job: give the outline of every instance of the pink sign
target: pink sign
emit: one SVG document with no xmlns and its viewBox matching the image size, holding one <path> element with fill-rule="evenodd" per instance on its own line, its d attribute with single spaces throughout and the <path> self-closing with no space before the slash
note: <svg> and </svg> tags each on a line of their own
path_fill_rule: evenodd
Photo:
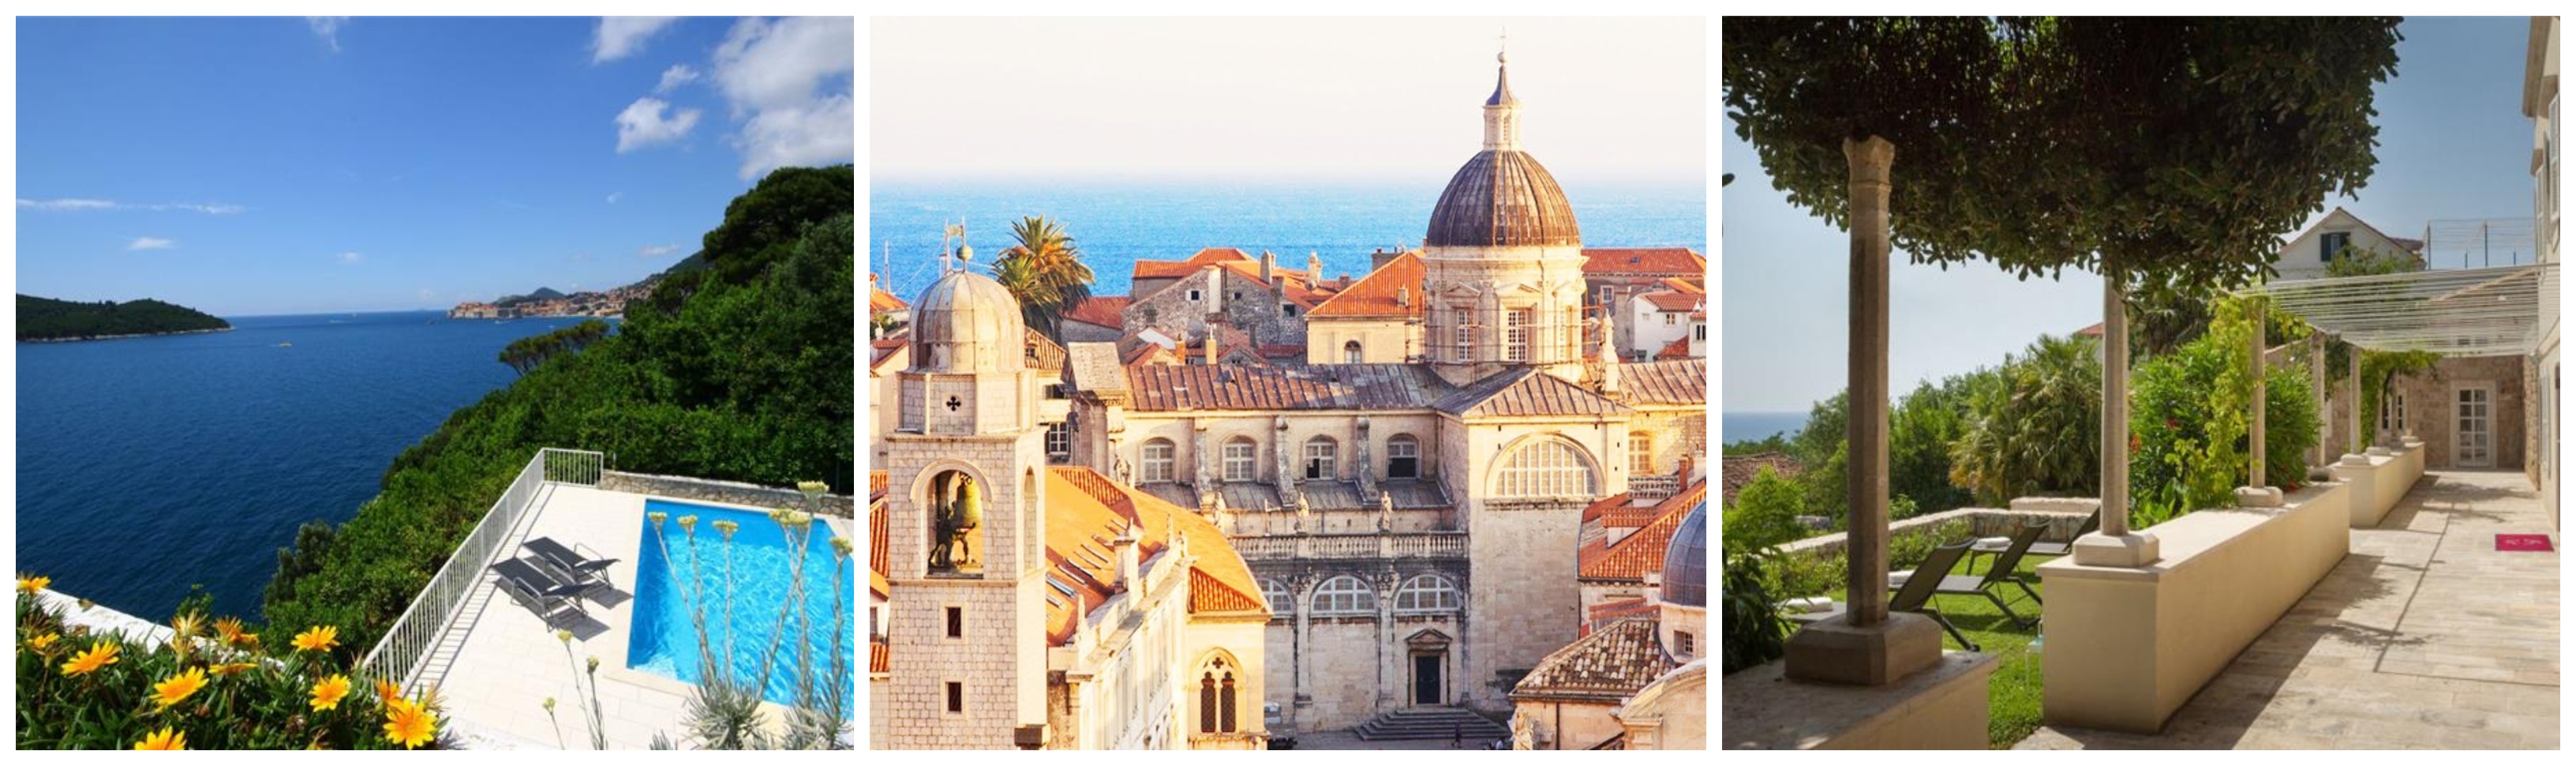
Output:
<svg viewBox="0 0 2576 766">
<path fill-rule="evenodd" d="M 2496 539 L 2496 549 L 2500 551 L 2512 551 L 2547 552 L 2555 550 L 2547 534 L 2497 534 Z"/>
</svg>

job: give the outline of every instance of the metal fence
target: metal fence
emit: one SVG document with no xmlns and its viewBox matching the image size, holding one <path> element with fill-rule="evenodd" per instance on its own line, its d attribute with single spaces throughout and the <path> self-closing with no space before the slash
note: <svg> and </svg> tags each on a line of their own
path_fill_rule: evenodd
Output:
<svg viewBox="0 0 2576 766">
<path fill-rule="evenodd" d="M 444 564 L 362 661 L 359 669 L 366 677 L 393 680 L 410 694 L 420 662 L 439 643 L 456 608 L 481 582 L 482 572 L 547 484 L 597 485 L 604 471 L 604 454 L 597 452 L 545 448 L 533 457 Z"/>
</svg>

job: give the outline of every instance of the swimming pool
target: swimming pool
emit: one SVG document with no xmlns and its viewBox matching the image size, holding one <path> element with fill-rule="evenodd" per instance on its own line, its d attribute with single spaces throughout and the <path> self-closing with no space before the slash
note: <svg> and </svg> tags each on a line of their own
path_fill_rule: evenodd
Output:
<svg viewBox="0 0 2576 766">
<path fill-rule="evenodd" d="M 694 575 L 704 594 L 709 640 L 738 679 L 757 680 L 789 594 L 791 552 L 785 530 L 764 513 L 648 498 L 646 505 L 627 666 L 695 684 L 703 677 L 690 600 L 678 591 L 679 578 Z M 830 543 L 835 533 L 819 519 L 813 525 L 803 563 L 804 615 L 789 615 L 785 632 L 805 638 L 816 675 L 830 677 L 835 654 L 841 658 L 839 677 L 832 681 L 847 716 L 854 707 L 853 622 L 855 591 L 847 579 L 855 561 L 836 565 Z M 792 706 L 797 704 L 796 643 L 780 641 L 762 694 L 766 700 Z M 713 526 L 719 519 L 736 523 L 728 578 L 726 545 Z M 694 544 L 677 524 L 679 517 L 698 516 Z M 659 542 L 649 514 L 668 513 Z M 841 577 L 838 630 L 834 618 L 834 580 Z M 730 605 L 731 651 L 725 648 Z"/>
</svg>

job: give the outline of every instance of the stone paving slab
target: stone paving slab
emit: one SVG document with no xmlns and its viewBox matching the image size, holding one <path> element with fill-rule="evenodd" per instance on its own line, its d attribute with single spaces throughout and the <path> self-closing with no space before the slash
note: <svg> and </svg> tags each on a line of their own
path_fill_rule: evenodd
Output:
<svg viewBox="0 0 2576 766">
<path fill-rule="evenodd" d="M 2351 554 L 2169 721 L 2161 734 L 2142 735 L 2065 727 L 2043 727 L 2015 749 L 2554 749 L 2559 747 L 2559 554 L 2496 551 L 2497 533 L 2549 533 L 2549 522 L 2525 476 L 2512 472 L 2430 472 L 2376 528 L 2353 530 Z"/>
</svg>

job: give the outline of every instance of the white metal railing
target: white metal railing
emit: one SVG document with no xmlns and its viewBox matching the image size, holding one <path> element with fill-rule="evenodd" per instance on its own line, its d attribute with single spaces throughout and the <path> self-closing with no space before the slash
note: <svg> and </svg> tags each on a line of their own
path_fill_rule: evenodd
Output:
<svg viewBox="0 0 2576 766">
<path fill-rule="evenodd" d="M 481 583 L 483 570 L 547 483 L 597 486 L 604 471 L 604 455 L 599 452 L 543 448 L 533 457 L 469 534 L 360 663 L 364 677 L 393 680 L 410 693 L 420 661 L 438 644 L 458 604 Z"/>
</svg>

